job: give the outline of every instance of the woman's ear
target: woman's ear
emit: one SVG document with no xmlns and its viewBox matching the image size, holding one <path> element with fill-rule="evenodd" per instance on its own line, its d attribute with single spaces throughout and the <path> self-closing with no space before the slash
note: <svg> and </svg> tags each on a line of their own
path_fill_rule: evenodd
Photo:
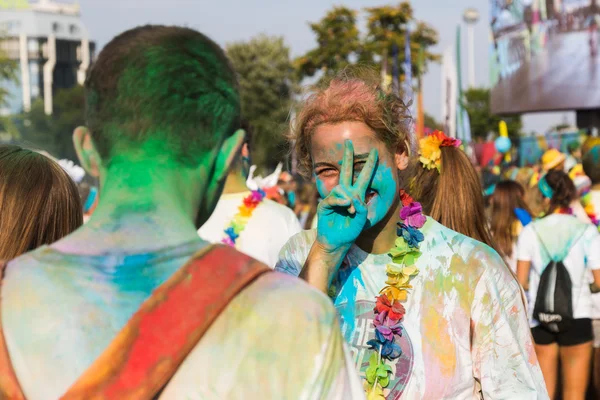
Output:
<svg viewBox="0 0 600 400">
<path fill-rule="evenodd" d="M 396 165 L 399 170 L 403 170 L 407 169 L 409 162 L 409 156 L 406 145 L 399 145 L 396 150 L 395 155 L 395 161 Z"/>
<path fill-rule="evenodd" d="M 85 127 L 77 127 L 73 133 L 73 144 L 80 162 L 82 166 L 88 174 L 96 178 L 100 177 L 100 171 L 102 168 L 102 160 L 94 144 L 89 130 Z"/>
</svg>

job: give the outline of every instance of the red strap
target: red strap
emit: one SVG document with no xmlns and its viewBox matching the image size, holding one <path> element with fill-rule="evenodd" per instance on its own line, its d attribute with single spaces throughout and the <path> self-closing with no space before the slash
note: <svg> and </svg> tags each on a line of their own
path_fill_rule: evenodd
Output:
<svg viewBox="0 0 600 400">
<path fill-rule="evenodd" d="M 263 273 L 270 272 L 270 268 L 226 246 L 219 245 L 210 247 L 198 253 L 166 282 L 154 291 L 150 298 L 146 300 L 104 352 L 67 392 L 61 399 L 152 399 L 162 390 L 214 321 L 236 295 Z"/>
</svg>

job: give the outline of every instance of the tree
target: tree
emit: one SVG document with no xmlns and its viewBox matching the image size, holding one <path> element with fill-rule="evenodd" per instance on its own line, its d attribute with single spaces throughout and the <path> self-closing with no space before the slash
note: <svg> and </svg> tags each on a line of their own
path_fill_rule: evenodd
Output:
<svg viewBox="0 0 600 400">
<path fill-rule="evenodd" d="M 9 59 L 5 52 L 0 48 L 0 82 L 4 82 L 9 81 L 16 82 L 18 81 L 17 70 L 18 65 L 16 61 Z M 10 94 L 6 88 L 6 85 L 0 85 L 0 107 L 5 107 L 8 103 L 8 98 Z"/>
<path fill-rule="evenodd" d="M 323 78 L 327 78 L 348 65 L 359 64 L 373 67 L 378 69 L 389 60 L 395 45 L 398 51 L 398 62 L 403 63 L 405 56 L 404 51 L 407 26 L 411 24 L 415 25 L 410 36 L 411 44 L 412 72 L 417 75 L 425 72 L 427 63 L 439 60 L 439 56 L 427 50 L 438 43 L 438 35 L 434 28 L 423 22 L 416 21 L 409 2 L 404 1 L 395 6 L 386 6 L 366 8 L 367 30 L 362 38 L 356 24 L 356 19 L 358 12 L 345 7 L 337 7 L 327 13 L 321 21 L 311 24 L 311 29 L 317 37 L 317 47 L 295 61 L 301 78 L 313 76 L 320 71 Z M 424 65 L 420 66 L 419 59 L 419 53 L 422 48 L 424 52 Z M 388 76 L 391 72 L 391 68 L 387 68 Z"/>
<path fill-rule="evenodd" d="M 491 113 L 490 104 L 490 90 L 486 88 L 471 88 L 464 92 L 464 106 L 469 116 L 471 127 L 471 131 L 473 138 L 479 137 L 485 139 L 490 132 L 498 132 L 499 122 L 503 119 L 507 124 L 509 137 L 517 137 L 521 135 L 523 126 L 520 115 L 502 117 Z"/>
<path fill-rule="evenodd" d="M 297 90 L 297 85 L 295 73 L 290 57 L 290 50 L 284 43 L 283 38 L 261 35 L 246 42 L 237 42 L 226 46 L 226 51 L 239 77 L 242 109 L 242 115 L 249 122 L 253 135 L 251 144 L 253 161 L 257 166 L 270 169 L 274 168 L 287 154 L 286 141 L 284 135 L 287 129 L 287 123 L 294 95 Z"/>
<path fill-rule="evenodd" d="M 443 128 L 442 124 L 437 121 L 434 117 L 427 113 L 424 113 L 424 123 L 425 127 L 426 127 L 433 130 L 443 130 Z"/>
<path fill-rule="evenodd" d="M 335 7 L 317 23 L 311 23 L 310 27 L 317 39 L 318 47 L 295 60 L 294 64 L 301 78 L 314 76 L 317 72 L 321 72 L 324 78 L 328 78 L 336 72 L 353 63 L 353 61 L 360 57 L 359 53 L 362 46 L 359 30 L 356 25 L 356 18 L 357 12 L 346 7 Z"/>
<path fill-rule="evenodd" d="M 48 152 L 57 158 L 65 158 L 76 161 L 77 157 L 72 142 L 72 134 L 75 128 L 85 124 L 85 98 L 83 86 L 76 86 L 70 89 L 58 90 L 54 98 L 54 112 L 50 117 L 44 113 L 44 103 L 42 99 L 37 99 L 33 102 L 30 112 L 25 113 L 19 118 L 19 122 L 22 140 L 27 144 Z"/>
</svg>

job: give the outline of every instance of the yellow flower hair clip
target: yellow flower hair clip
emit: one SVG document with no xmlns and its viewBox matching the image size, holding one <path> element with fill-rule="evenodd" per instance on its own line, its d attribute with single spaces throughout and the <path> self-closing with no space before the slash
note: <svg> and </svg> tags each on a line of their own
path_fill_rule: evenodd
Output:
<svg viewBox="0 0 600 400">
<path fill-rule="evenodd" d="M 441 147 L 458 147 L 461 145 L 461 141 L 457 139 L 447 137 L 442 131 L 434 131 L 433 133 L 419 140 L 420 153 L 419 151 L 420 158 L 419 159 L 423 166 L 429 170 L 436 168 L 440 173 L 441 167 Z"/>
</svg>

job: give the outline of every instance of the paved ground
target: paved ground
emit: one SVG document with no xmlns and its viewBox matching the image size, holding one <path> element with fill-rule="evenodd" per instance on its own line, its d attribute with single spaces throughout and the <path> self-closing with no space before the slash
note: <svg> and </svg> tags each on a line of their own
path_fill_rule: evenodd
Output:
<svg viewBox="0 0 600 400">
<path fill-rule="evenodd" d="M 572 33 L 557 34 L 551 38 L 544 51 L 532 58 L 531 62 L 525 64 L 509 77 L 500 81 L 492 91 L 491 102 L 493 113 L 510 113 L 530 111 L 546 111 L 600 108 L 600 53 L 592 58 L 588 42 L 589 37 L 587 32 L 574 32 Z"/>
</svg>

